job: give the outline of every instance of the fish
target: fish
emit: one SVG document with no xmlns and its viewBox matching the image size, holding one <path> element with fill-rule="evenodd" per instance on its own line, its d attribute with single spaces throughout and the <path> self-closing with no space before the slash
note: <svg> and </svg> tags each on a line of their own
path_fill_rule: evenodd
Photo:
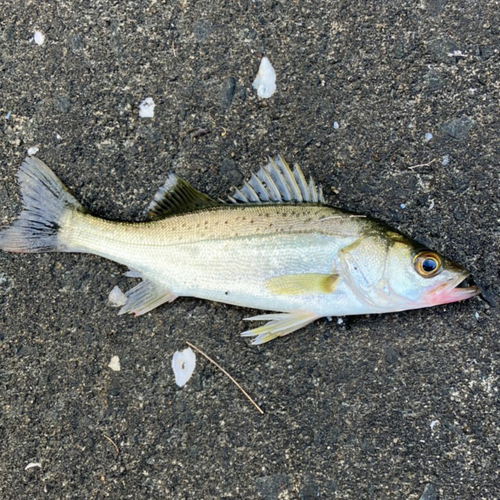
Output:
<svg viewBox="0 0 500 500">
<path fill-rule="evenodd" d="M 311 178 L 307 181 L 300 167 L 295 165 L 293 170 L 279 154 L 255 173 L 225 201 L 217 200 L 197 190 L 174 173 L 170 173 L 146 210 L 148 220 L 141 222 L 112 221 L 96 216 L 82 206 L 47 165 L 37 157 L 26 157 L 18 173 L 23 208 L 17 220 L 0 232 L 0 249 L 7 252 L 75 252 L 95 254 L 128 267 L 127 276 L 142 281 L 125 293 L 125 302 L 118 314 L 132 313 L 139 316 L 179 297 L 193 297 L 265 311 L 244 320 L 266 322 L 242 333 L 242 337 L 252 337 L 255 345 L 287 335 L 321 318 L 327 317 L 387 313 L 429 307 L 463 300 L 479 295 L 477 286 L 460 286 L 470 274 L 463 267 L 375 219 L 327 205 L 322 189 Z"/>
</svg>

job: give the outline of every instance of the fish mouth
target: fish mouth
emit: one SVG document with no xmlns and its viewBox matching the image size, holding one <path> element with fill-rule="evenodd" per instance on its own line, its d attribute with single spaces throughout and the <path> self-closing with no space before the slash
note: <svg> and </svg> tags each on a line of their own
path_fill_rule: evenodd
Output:
<svg viewBox="0 0 500 500">
<path fill-rule="evenodd" d="M 437 305 L 450 303 L 464 300 L 476 296 L 480 293 L 480 289 L 474 285 L 463 287 L 458 286 L 471 275 L 468 272 L 464 271 L 446 282 L 439 285 L 429 291 L 426 296 L 426 300 L 431 305 Z"/>
</svg>

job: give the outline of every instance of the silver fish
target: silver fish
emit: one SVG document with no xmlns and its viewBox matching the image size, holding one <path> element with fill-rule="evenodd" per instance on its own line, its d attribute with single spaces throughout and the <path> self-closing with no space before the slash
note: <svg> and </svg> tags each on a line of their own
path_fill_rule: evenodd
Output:
<svg viewBox="0 0 500 500">
<path fill-rule="evenodd" d="M 189 296 L 274 312 L 245 319 L 268 321 L 265 325 L 248 330 L 241 335 L 254 337 L 253 344 L 260 344 L 288 334 L 322 317 L 391 312 L 432 306 L 466 299 L 478 294 L 478 287 L 457 287 L 470 274 L 459 265 L 428 249 L 380 222 L 326 205 L 322 192 L 311 179 L 308 183 L 298 165 L 292 170 L 279 155 L 237 189 L 228 203 L 217 201 L 198 191 L 172 173 L 149 206 L 148 221 L 139 223 L 109 221 L 90 214 L 68 191 L 52 171 L 39 158 L 26 158 L 18 174 L 22 194 L 23 210 L 15 222 L 0 233 L 0 249 L 11 252 L 82 252 L 95 254 L 128 266 L 128 276 L 142 278 L 142 282 L 126 293 L 126 303 L 119 312 L 140 315 L 181 296 Z"/>
</svg>

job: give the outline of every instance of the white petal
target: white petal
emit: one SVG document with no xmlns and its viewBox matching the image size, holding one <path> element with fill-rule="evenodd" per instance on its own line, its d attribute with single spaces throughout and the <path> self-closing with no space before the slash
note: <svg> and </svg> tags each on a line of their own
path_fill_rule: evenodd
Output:
<svg viewBox="0 0 500 500">
<path fill-rule="evenodd" d="M 121 367 L 120 365 L 120 361 L 118 356 L 112 356 L 112 357 L 109 364 L 108 365 L 109 368 L 114 371 L 120 371 Z"/>
<path fill-rule="evenodd" d="M 30 462 L 25 468 L 25 470 L 28 470 L 32 468 L 41 468 L 42 466 L 43 465 L 39 462 Z"/>
<path fill-rule="evenodd" d="M 195 354 L 191 348 L 187 348 L 182 351 L 176 351 L 173 356 L 172 361 L 172 368 L 174 372 L 175 380 L 176 383 L 179 387 L 183 387 L 188 381 L 191 377 L 195 369 L 196 363 L 196 358 Z"/>
<path fill-rule="evenodd" d="M 274 69 L 271 64 L 267 57 L 263 57 L 261 61 L 258 73 L 253 83 L 253 88 L 257 90 L 257 93 L 260 98 L 268 98 L 272 96 L 276 90 L 276 75 Z"/>
<path fill-rule="evenodd" d="M 45 39 L 45 37 L 43 33 L 37 30 L 34 33 L 33 37 L 33 41 L 38 45 L 42 45 L 44 43 Z"/>
<path fill-rule="evenodd" d="M 155 105 L 153 100 L 151 97 L 147 97 L 149 98 L 144 99 L 139 106 L 139 116 L 143 118 L 153 118 L 154 116 L 154 109 Z"/>
<path fill-rule="evenodd" d="M 126 304 L 127 300 L 127 298 L 125 294 L 118 286 L 115 286 L 111 291 L 109 294 L 108 299 L 110 303 L 113 307 L 121 307 Z"/>
</svg>

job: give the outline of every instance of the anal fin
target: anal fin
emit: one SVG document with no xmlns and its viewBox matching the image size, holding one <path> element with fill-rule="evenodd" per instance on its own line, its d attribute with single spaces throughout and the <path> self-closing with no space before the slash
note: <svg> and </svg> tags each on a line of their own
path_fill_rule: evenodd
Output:
<svg viewBox="0 0 500 500">
<path fill-rule="evenodd" d="M 280 313 L 259 315 L 254 317 L 245 318 L 246 321 L 269 321 L 265 325 L 243 332 L 240 336 L 247 337 L 256 336 L 251 344 L 256 345 L 268 342 L 276 338 L 287 335 L 301 328 L 318 319 L 318 316 L 311 313 L 303 312 L 298 312 L 294 313 Z"/>
<path fill-rule="evenodd" d="M 164 287 L 149 280 L 143 277 L 143 281 L 139 284 L 125 293 L 127 301 L 118 314 L 120 315 L 128 313 L 132 313 L 136 316 L 142 315 L 167 302 L 171 302 L 177 298 L 177 296 L 173 294 Z"/>
</svg>

